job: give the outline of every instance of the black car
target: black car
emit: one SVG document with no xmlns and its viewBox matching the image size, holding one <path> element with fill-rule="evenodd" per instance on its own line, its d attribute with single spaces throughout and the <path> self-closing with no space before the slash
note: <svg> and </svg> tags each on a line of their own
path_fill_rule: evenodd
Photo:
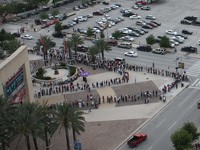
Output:
<svg viewBox="0 0 200 150">
<path fill-rule="evenodd" d="M 116 6 L 121 7 L 121 4 L 115 4 Z"/>
<path fill-rule="evenodd" d="M 188 35 L 192 35 L 194 33 L 192 31 L 184 30 L 182 30 L 182 33 Z"/>
<path fill-rule="evenodd" d="M 198 21 L 194 21 L 193 20 L 192 25 L 199 26 L 200 26 L 200 22 Z"/>
<path fill-rule="evenodd" d="M 154 28 L 155 27 L 157 27 L 157 25 L 153 23 L 149 22 L 146 24 Z"/>
<path fill-rule="evenodd" d="M 140 51 L 151 52 L 152 50 L 151 46 L 146 45 L 143 45 L 136 48 L 138 49 L 136 50 Z"/>
<path fill-rule="evenodd" d="M 88 52 L 88 49 L 90 49 L 86 46 L 80 45 L 77 47 L 77 51 L 80 52 Z"/>
<path fill-rule="evenodd" d="M 64 0 L 63 3 L 64 4 L 66 4 L 70 2 L 68 0 Z"/>
<path fill-rule="evenodd" d="M 70 26 L 66 24 L 67 25 L 62 25 L 62 29 L 69 29 L 70 27 Z"/>
<path fill-rule="evenodd" d="M 154 28 L 148 25 L 143 25 L 142 28 L 147 29 L 152 29 Z"/>
<path fill-rule="evenodd" d="M 185 20 L 192 21 L 196 21 L 197 19 L 197 17 L 192 16 L 188 16 L 184 18 Z"/>
<path fill-rule="evenodd" d="M 109 5 L 109 2 L 104 1 L 102 4 L 107 5 Z"/>
<path fill-rule="evenodd" d="M 179 23 L 184 24 L 191 25 L 192 23 L 192 21 L 185 20 L 181 20 L 181 22 Z"/>
<path fill-rule="evenodd" d="M 158 26 L 160 26 L 162 24 L 155 21 L 149 21 L 157 25 Z"/>
<path fill-rule="evenodd" d="M 122 16 L 125 17 L 129 17 L 136 14 L 133 14 L 135 13 L 129 12 L 127 13 L 123 13 Z"/>
<path fill-rule="evenodd" d="M 64 13 L 63 15 L 59 17 L 59 21 L 63 21 L 63 20 L 67 19 L 67 15 Z"/>
<path fill-rule="evenodd" d="M 197 53 L 197 48 L 195 47 L 190 46 L 186 46 L 184 47 L 183 48 L 182 46 L 181 51 L 193 53 Z"/>
<path fill-rule="evenodd" d="M 16 37 L 20 37 L 20 33 L 16 32 L 11 34 L 14 35 Z"/>
<path fill-rule="evenodd" d="M 34 21 L 36 25 L 41 25 L 42 23 L 40 19 L 35 19 Z"/>
<path fill-rule="evenodd" d="M 64 38 L 66 35 L 62 33 L 55 32 L 51 35 L 55 38 Z"/>
</svg>

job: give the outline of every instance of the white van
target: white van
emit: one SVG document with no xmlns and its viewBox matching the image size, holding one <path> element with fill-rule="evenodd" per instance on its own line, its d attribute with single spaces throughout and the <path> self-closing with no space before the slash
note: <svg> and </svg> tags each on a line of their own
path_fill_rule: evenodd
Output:
<svg viewBox="0 0 200 150">
<path fill-rule="evenodd" d="M 132 47 L 132 43 L 126 42 L 121 42 L 123 43 L 119 43 L 118 46 L 118 47 L 123 48 L 131 49 Z"/>
</svg>

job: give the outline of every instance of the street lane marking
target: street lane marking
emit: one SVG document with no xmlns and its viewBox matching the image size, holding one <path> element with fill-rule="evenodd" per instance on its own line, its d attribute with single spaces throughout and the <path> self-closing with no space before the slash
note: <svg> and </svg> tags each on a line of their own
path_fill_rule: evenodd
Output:
<svg viewBox="0 0 200 150">
<path fill-rule="evenodd" d="M 190 110 L 194 105 L 198 104 L 196 102 L 192 104 L 189 108 Z"/>
<path fill-rule="evenodd" d="M 151 150 L 152 149 L 152 145 L 151 147 L 147 150 Z"/>
<path fill-rule="evenodd" d="M 168 128 L 168 132 L 177 122 L 176 120 L 173 125 L 172 123 L 172 126 Z"/>
<path fill-rule="evenodd" d="M 194 94 L 192 93 L 190 93 L 188 97 L 187 95 L 187 98 L 178 105 L 180 107 L 183 103 L 187 101 L 190 96 Z"/>
<path fill-rule="evenodd" d="M 156 127 L 157 129 L 165 120 L 165 119 L 161 121 Z"/>
<path fill-rule="evenodd" d="M 191 85 L 194 86 L 199 80 L 200 79 L 196 79 L 194 83 Z"/>
<path fill-rule="evenodd" d="M 189 86 L 188 88 L 196 89 L 200 89 L 200 87 L 195 87 Z"/>
</svg>

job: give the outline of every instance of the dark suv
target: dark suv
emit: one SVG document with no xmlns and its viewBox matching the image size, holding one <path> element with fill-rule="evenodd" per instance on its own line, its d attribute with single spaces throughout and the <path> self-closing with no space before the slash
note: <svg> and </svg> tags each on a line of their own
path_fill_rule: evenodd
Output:
<svg viewBox="0 0 200 150">
<path fill-rule="evenodd" d="M 193 32 L 186 30 L 182 30 L 183 35 L 184 34 L 191 35 L 193 34 Z"/>
<path fill-rule="evenodd" d="M 197 48 L 195 47 L 190 46 L 186 46 L 184 47 L 183 48 L 182 46 L 181 51 L 193 53 L 197 53 Z"/>
<path fill-rule="evenodd" d="M 143 45 L 136 48 L 138 49 L 136 50 L 140 51 L 151 52 L 152 50 L 151 46 L 146 45 Z"/>
</svg>

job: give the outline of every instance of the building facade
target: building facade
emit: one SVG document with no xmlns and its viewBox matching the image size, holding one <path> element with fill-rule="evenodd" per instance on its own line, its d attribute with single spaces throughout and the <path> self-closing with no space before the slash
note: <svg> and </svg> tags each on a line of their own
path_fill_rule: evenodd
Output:
<svg viewBox="0 0 200 150">
<path fill-rule="evenodd" d="M 22 103 L 25 101 L 34 101 L 32 85 L 32 78 L 30 72 L 30 67 L 28 54 L 27 47 L 25 46 L 21 46 L 20 48 L 15 51 L 12 55 L 5 60 L 1 62 L 0 63 L 0 95 L 2 95 L 7 98 L 13 103 Z"/>
</svg>

